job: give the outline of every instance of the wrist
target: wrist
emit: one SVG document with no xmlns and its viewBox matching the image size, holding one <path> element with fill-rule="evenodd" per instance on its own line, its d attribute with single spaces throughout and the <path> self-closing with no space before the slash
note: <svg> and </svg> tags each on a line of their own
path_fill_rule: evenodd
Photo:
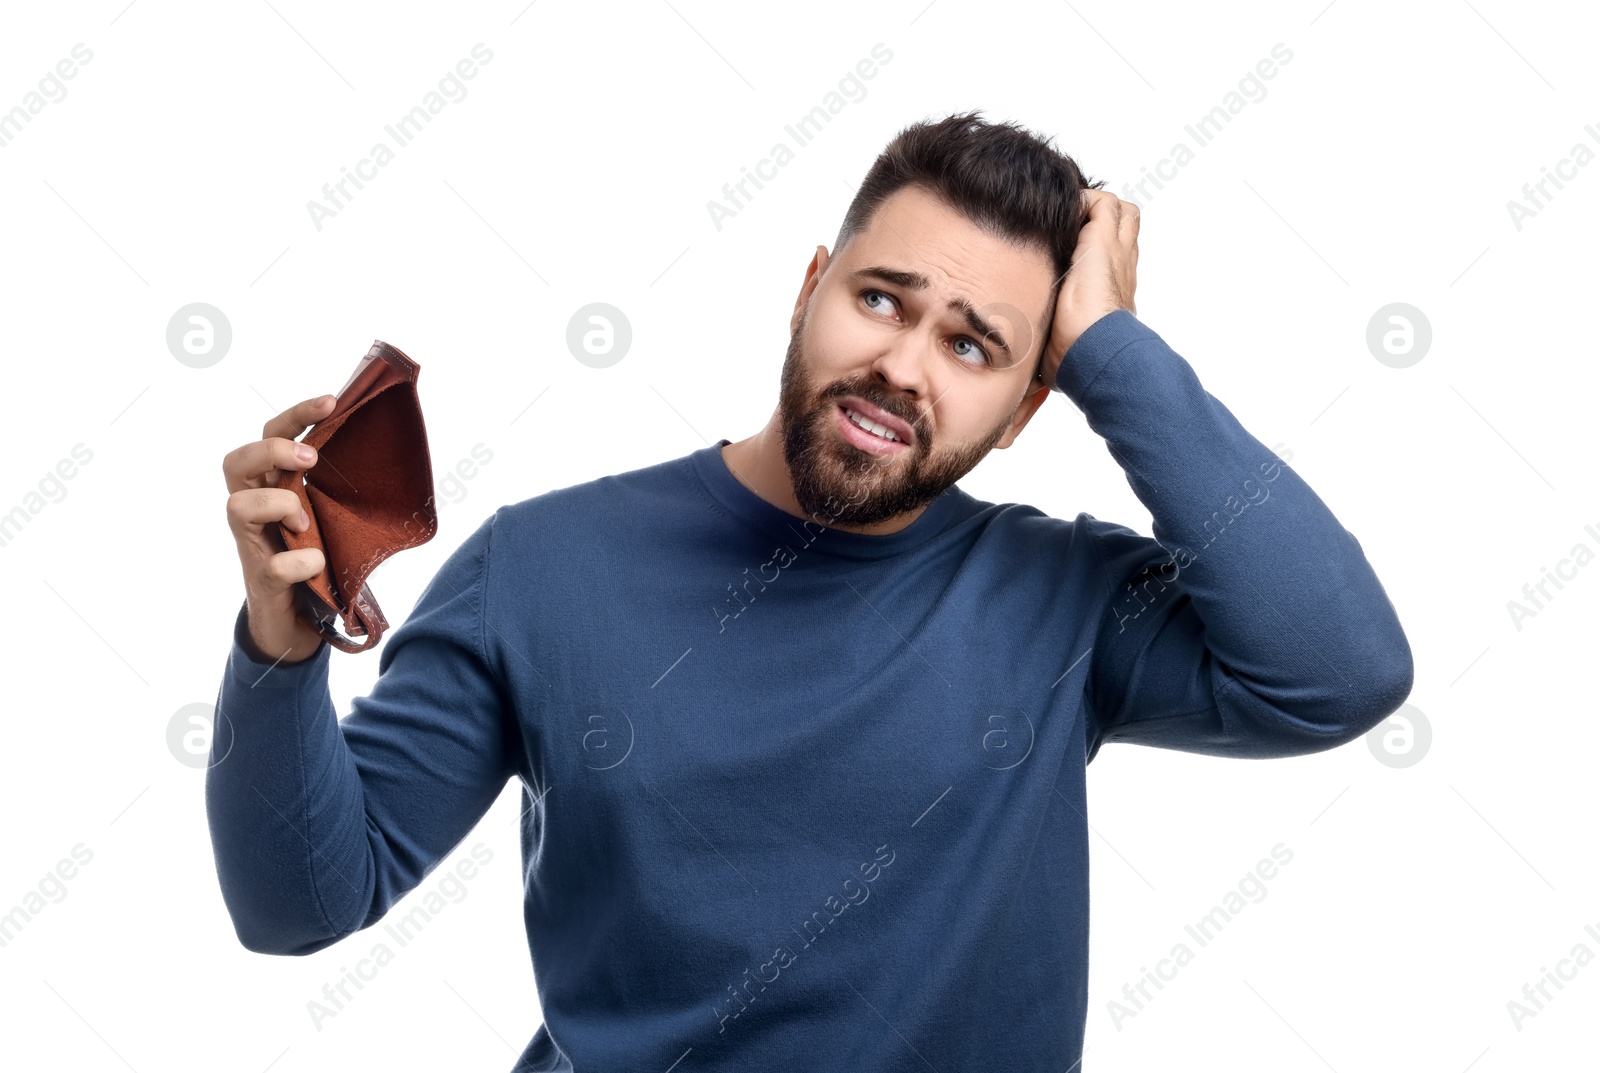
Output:
<svg viewBox="0 0 1600 1073">
<path fill-rule="evenodd" d="M 245 627 L 237 634 L 238 643 L 248 657 L 254 662 L 279 666 L 303 662 L 317 655 L 325 643 L 320 635 L 299 623 L 286 633 L 271 631 L 264 635 L 258 632 L 247 605 Z"/>
</svg>

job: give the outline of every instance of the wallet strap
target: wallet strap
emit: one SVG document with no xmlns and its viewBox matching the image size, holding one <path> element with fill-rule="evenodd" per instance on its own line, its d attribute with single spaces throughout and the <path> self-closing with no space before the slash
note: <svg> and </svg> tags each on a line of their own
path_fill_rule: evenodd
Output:
<svg viewBox="0 0 1600 1073">
<path fill-rule="evenodd" d="M 350 632 L 366 638 L 364 642 L 357 642 L 340 630 L 340 613 L 316 593 L 310 586 L 302 584 L 295 586 L 303 618 L 314 624 L 319 633 L 328 643 L 345 652 L 359 652 L 375 647 L 389 625 L 369 587 L 364 584 L 352 603 L 351 614 L 353 621 Z"/>
</svg>

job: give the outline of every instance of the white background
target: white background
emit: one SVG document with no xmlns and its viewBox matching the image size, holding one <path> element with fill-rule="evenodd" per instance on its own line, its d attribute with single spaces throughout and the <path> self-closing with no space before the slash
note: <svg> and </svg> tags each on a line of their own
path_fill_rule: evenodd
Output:
<svg viewBox="0 0 1600 1073">
<path fill-rule="evenodd" d="M 1518 229 L 1506 205 L 1598 128 L 1593 17 L 1574 4 L 1302 2 L 1209 4 L 926 1 L 768 8 L 704 0 L 381 5 L 113 2 L 7 8 L 0 38 L 0 109 L 11 109 L 80 41 L 94 57 L 0 152 L 0 283 L 6 348 L 0 514 L 18 506 L 79 442 L 93 457 L 0 551 L 4 834 L 0 913 L 22 900 L 80 842 L 94 857 L 0 952 L 1 1062 L 89 1070 L 507 1069 L 539 1021 L 520 915 L 516 783 L 422 891 L 481 841 L 493 862 L 336 1017 L 315 1027 L 305 1005 L 374 945 L 369 931 L 304 959 L 254 955 L 238 945 L 217 888 L 198 769 L 168 749 L 173 714 L 214 700 L 242 591 L 218 464 L 280 408 L 338 387 L 376 336 L 416 357 L 437 480 L 481 443 L 493 460 L 442 502 L 439 536 L 380 568 L 373 587 L 397 623 L 444 557 L 498 505 L 755 433 L 774 406 L 792 304 L 816 244 L 830 245 L 855 186 L 882 146 L 905 124 L 975 107 L 1044 134 L 1115 191 L 1153 166 L 1279 42 L 1294 58 L 1144 209 L 1137 308 L 1255 436 L 1293 451 L 1293 465 L 1361 542 L 1405 624 L 1418 668 L 1411 702 L 1433 729 L 1421 762 L 1390 768 L 1362 742 L 1306 758 L 1256 763 L 1113 745 L 1090 767 L 1094 910 L 1086 1070 L 1528 1070 L 1592 1065 L 1600 965 L 1589 965 L 1519 1028 L 1506 1005 L 1580 942 L 1600 956 L 1600 871 L 1594 860 L 1598 566 L 1586 567 L 1518 630 L 1505 606 L 1600 525 L 1593 483 L 1594 258 L 1600 166 L 1589 165 Z M 962 481 L 971 494 L 1070 518 L 1081 510 L 1149 532 L 1149 515 L 1079 411 L 1057 393 L 1020 439 Z M 1135 1017 L 1116 1023 L 1107 1007 L 1280 841 L 1294 861 Z M 894 58 L 736 217 L 714 227 L 706 207 L 881 42 Z M 494 59 L 320 231 L 306 208 L 481 41 Z M 632 322 L 632 349 L 606 370 L 580 365 L 565 345 L 567 319 L 596 300 L 616 305 Z M 1432 323 L 1432 348 L 1409 369 L 1380 364 L 1366 346 L 1367 320 L 1389 302 L 1414 304 Z M 194 301 L 223 310 L 234 340 L 211 368 L 180 365 L 165 343 L 168 319 Z M 371 686 L 378 657 L 332 656 L 338 709 Z"/>
</svg>

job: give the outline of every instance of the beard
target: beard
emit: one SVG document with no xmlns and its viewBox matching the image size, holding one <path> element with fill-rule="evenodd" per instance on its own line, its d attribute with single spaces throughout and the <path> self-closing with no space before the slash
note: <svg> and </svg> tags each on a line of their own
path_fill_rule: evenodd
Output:
<svg viewBox="0 0 1600 1073">
<path fill-rule="evenodd" d="M 958 445 L 936 453 L 925 429 L 919 425 L 920 413 L 902 396 L 888 397 L 871 378 L 833 382 L 818 392 L 809 379 L 804 343 L 807 308 L 791 338 L 781 376 L 779 406 L 784 452 L 795 497 L 804 513 L 824 524 L 864 528 L 927 505 L 963 477 L 990 451 L 1009 426 L 1013 415 L 1008 415 L 979 442 Z M 888 455 L 874 455 L 840 438 L 834 426 L 840 398 L 852 394 L 905 421 L 913 429 L 914 442 Z"/>
</svg>

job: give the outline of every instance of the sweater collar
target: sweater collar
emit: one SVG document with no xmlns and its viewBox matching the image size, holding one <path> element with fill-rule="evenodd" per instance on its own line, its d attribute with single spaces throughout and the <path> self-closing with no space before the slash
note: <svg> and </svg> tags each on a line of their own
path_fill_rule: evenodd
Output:
<svg viewBox="0 0 1600 1073">
<path fill-rule="evenodd" d="M 894 533 L 883 535 L 861 534 L 828 527 L 791 514 L 759 497 L 734 476 L 722 456 L 722 448 L 733 441 L 723 438 L 715 444 L 692 452 L 690 458 L 696 474 L 714 500 L 740 521 L 767 538 L 795 549 L 851 560 L 874 560 L 890 557 L 915 548 L 944 531 L 973 499 L 955 485 L 930 502 L 911 524 Z"/>
</svg>

